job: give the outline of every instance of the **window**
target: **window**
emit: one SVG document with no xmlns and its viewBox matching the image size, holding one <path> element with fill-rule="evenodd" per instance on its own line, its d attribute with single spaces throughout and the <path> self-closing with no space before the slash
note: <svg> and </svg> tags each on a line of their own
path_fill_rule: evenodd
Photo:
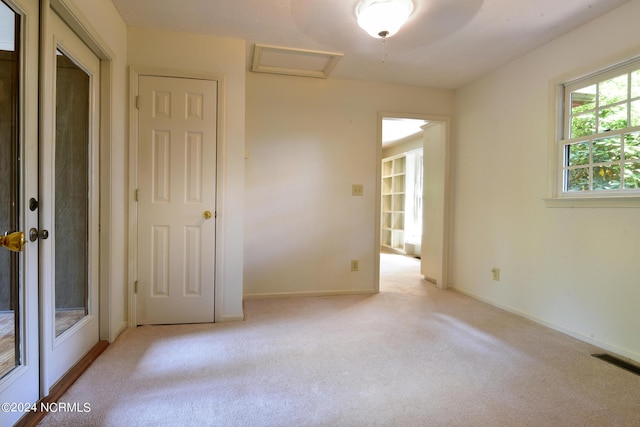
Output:
<svg viewBox="0 0 640 427">
<path fill-rule="evenodd" d="M 583 197 L 640 196 L 640 59 L 599 73 L 583 79 L 562 85 L 561 95 L 563 108 L 562 131 L 557 147 L 561 171 L 559 179 L 560 197 Z"/>
</svg>

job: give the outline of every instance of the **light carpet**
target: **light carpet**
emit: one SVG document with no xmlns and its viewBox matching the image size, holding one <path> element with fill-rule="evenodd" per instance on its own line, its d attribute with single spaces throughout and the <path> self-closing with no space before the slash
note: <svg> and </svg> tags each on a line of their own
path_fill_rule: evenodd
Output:
<svg viewBox="0 0 640 427">
<path fill-rule="evenodd" d="M 90 404 L 90 412 L 61 412 L 48 414 L 40 424 L 44 426 L 640 426 L 640 377 L 590 356 L 602 350 L 455 292 L 439 290 L 419 277 L 417 260 L 383 254 L 381 291 L 378 295 L 247 300 L 245 304 L 246 321 L 236 323 L 139 327 L 126 330 L 64 395 L 61 402 Z"/>
</svg>

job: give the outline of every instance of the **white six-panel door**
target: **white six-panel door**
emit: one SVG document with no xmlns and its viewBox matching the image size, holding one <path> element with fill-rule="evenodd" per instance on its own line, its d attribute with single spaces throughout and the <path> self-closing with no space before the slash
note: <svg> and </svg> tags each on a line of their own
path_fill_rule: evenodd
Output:
<svg viewBox="0 0 640 427">
<path fill-rule="evenodd" d="M 217 132 L 217 81 L 141 75 L 139 79 L 138 118 L 138 247 L 137 251 L 138 267 L 136 303 L 136 324 L 202 323 L 214 321 L 215 231 L 216 148 Z"/>
</svg>

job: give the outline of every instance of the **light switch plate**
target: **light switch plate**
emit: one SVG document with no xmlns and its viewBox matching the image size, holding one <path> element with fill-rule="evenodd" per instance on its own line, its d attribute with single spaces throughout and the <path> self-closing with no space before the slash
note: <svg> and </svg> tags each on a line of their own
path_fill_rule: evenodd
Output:
<svg viewBox="0 0 640 427">
<path fill-rule="evenodd" d="M 352 187 L 352 196 L 363 196 L 364 192 L 364 189 L 362 184 L 353 184 Z"/>
</svg>

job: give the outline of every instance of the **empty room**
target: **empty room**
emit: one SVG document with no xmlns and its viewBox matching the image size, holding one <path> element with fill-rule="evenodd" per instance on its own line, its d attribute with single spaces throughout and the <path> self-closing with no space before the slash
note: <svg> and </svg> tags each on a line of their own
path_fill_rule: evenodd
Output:
<svg viewBox="0 0 640 427">
<path fill-rule="evenodd" d="M 621 426 L 640 425 L 640 226 L 640 6 L 640 0 L 289 0 L 274 2 L 255 0 L 0 0 L 0 425 L 409 426 Z M 410 123 L 407 133 L 391 135 L 392 127 Z"/>
</svg>

